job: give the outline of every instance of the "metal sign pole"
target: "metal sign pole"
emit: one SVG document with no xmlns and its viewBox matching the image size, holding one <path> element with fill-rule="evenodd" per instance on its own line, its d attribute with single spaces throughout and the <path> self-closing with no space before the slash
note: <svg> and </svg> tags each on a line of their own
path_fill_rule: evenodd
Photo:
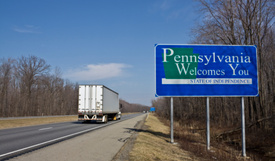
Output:
<svg viewBox="0 0 275 161">
<path fill-rule="evenodd" d="M 210 150 L 210 123 L 209 108 L 209 97 L 207 97 L 206 105 L 206 109 L 207 121 L 207 150 Z"/>
<path fill-rule="evenodd" d="M 169 115 L 171 115 L 170 128 L 171 132 L 170 130 L 171 136 L 171 143 L 174 143 L 173 128 L 173 97 L 171 97 L 171 111 L 170 109 L 171 114 Z"/>
<path fill-rule="evenodd" d="M 244 97 L 242 97 L 241 100 L 242 107 L 241 108 L 241 113 L 242 117 L 241 115 L 242 125 L 242 153 L 243 157 L 246 157 L 246 149 L 245 134 L 245 118 L 244 103 Z"/>
</svg>

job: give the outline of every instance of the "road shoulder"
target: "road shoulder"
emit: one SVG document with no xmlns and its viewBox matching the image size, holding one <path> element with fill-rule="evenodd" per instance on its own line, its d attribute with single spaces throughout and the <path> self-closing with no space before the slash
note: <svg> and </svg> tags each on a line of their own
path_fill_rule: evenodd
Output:
<svg viewBox="0 0 275 161">
<path fill-rule="evenodd" d="M 94 160 L 101 161 L 112 160 L 114 157 L 131 136 L 133 133 L 133 131 L 129 129 L 134 129 L 136 124 L 140 121 L 145 119 L 146 115 L 141 115 L 134 118 L 120 122 L 82 135 L 59 143 L 19 156 L 10 160 L 17 161 L 23 161 L 27 160 L 32 161 L 36 160 L 49 161 L 57 161 L 64 160 L 68 161 L 83 160 Z"/>
<path fill-rule="evenodd" d="M 143 119 L 139 121 L 138 122 L 134 127 L 135 128 L 131 128 L 127 129 L 129 130 L 128 132 L 133 134 L 131 136 L 127 141 L 122 147 L 112 160 L 113 161 L 124 161 L 129 160 L 129 155 L 131 151 L 132 150 L 137 137 L 138 137 L 139 132 L 138 134 L 138 132 L 144 128 L 145 119 Z M 146 120 L 149 115 L 148 113 L 146 116 Z"/>
</svg>

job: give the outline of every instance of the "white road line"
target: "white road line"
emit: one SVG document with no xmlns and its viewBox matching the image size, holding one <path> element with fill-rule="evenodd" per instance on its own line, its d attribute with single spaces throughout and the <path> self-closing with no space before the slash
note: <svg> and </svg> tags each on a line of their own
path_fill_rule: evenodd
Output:
<svg viewBox="0 0 275 161">
<path fill-rule="evenodd" d="M 13 154 L 19 152 L 33 148 L 43 145 L 53 142 L 64 139 L 70 137 L 81 134 L 87 132 L 103 127 L 116 123 L 119 123 L 117 122 L 113 122 L 115 123 L 111 123 L 100 126 L 85 130 L 71 134 L 61 137 L 54 139 L 44 142 L 37 144 L 27 147 L 20 149 L 7 153 L 0 155 L 0 158 L 5 156 Z"/>
<path fill-rule="evenodd" d="M 49 128 L 45 128 L 39 129 L 39 131 L 48 130 L 54 128 L 52 127 L 47 127 Z"/>
</svg>

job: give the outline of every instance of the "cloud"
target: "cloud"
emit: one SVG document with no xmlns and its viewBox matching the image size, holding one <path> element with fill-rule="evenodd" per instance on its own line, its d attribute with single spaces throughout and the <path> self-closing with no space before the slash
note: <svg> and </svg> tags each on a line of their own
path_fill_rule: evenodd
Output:
<svg viewBox="0 0 275 161">
<path fill-rule="evenodd" d="M 35 34 L 42 33 L 37 30 L 40 28 L 32 25 L 24 25 L 23 27 L 19 27 L 17 26 L 13 27 L 13 30 L 20 33 L 28 33 Z"/>
<path fill-rule="evenodd" d="M 87 81 L 100 80 L 117 77 L 124 75 L 125 73 L 124 69 L 127 68 L 132 67 L 129 65 L 117 63 L 110 63 L 108 64 L 91 64 L 87 65 L 84 67 L 79 69 L 71 70 L 66 74 L 65 73 L 65 77 L 76 81 Z"/>
</svg>

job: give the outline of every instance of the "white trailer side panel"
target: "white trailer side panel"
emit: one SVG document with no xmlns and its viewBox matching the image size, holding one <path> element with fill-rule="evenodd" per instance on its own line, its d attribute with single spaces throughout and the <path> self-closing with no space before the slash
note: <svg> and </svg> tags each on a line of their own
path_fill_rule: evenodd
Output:
<svg viewBox="0 0 275 161">
<path fill-rule="evenodd" d="M 115 92 L 105 87 L 103 87 L 103 112 L 108 113 L 118 113 L 119 111 L 119 98 L 118 93 Z"/>
</svg>

